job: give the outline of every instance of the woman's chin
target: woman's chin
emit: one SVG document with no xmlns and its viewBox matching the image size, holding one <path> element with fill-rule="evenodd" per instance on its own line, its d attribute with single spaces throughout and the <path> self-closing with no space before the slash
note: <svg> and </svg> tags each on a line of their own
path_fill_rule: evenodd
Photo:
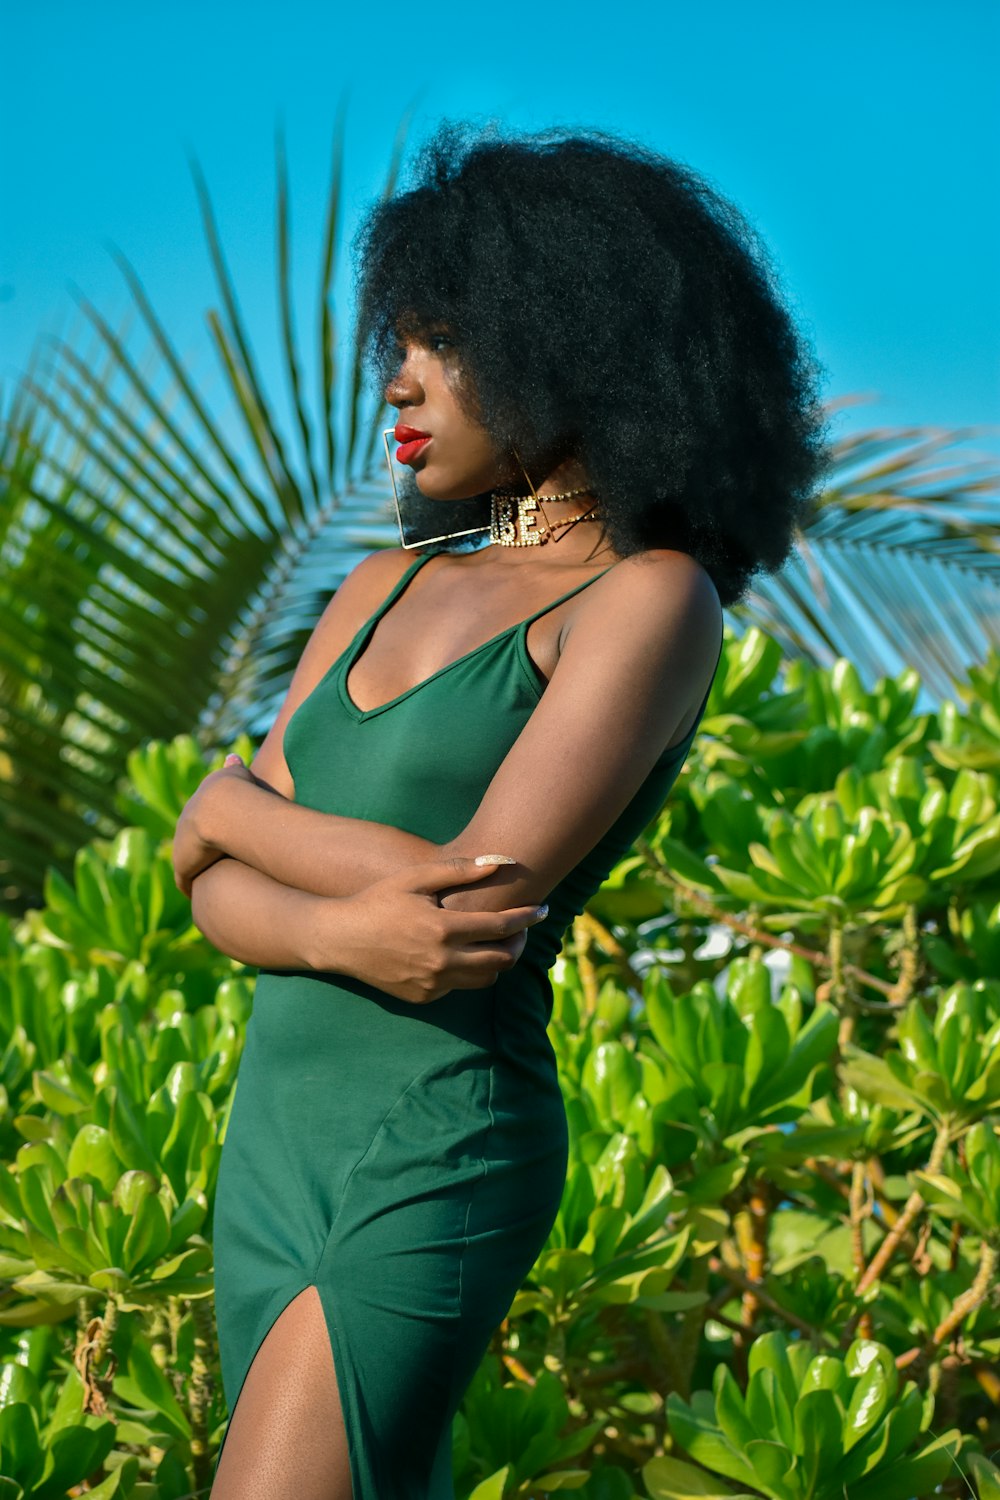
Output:
<svg viewBox="0 0 1000 1500">
<path fill-rule="evenodd" d="M 483 493 L 482 489 L 470 488 L 468 483 L 448 483 L 427 474 L 425 470 L 416 470 L 414 483 L 425 499 L 449 502 L 471 499 Z"/>
</svg>

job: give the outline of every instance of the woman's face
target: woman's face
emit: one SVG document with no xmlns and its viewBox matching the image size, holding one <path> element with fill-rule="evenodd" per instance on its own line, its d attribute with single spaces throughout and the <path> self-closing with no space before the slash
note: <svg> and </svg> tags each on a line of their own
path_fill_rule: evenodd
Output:
<svg viewBox="0 0 1000 1500">
<path fill-rule="evenodd" d="M 515 482 L 518 472 L 510 454 L 503 452 L 486 429 L 467 411 L 468 394 L 463 405 L 462 370 L 455 345 L 444 332 L 432 332 L 398 339 L 399 368 L 385 387 L 385 399 L 398 410 L 396 460 L 412 467 L 418 489 L 429 499 L 462 500 Z M 429 439 L 411 438 L 406 428 Z"/>
</svg>

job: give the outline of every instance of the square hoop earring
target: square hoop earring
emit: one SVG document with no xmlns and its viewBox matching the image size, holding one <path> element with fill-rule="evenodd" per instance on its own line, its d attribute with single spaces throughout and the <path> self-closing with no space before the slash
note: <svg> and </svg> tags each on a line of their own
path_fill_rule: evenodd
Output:
<svg viewBox="0 0 1000 1500">
<path fill-rule="evenodd" d="M 405 538 L 391 454 L 389 448 L 389 437 L 394 435 L 394 427 L 382 432 L 388 468 L 391 482 L 397 522 L 400 538 L 400 545 L 405 549 L 409 550 L 430 545 L 434 543 L 485 532 L 490 530 L 489 526 L 478 526 L 430 538 L 422 538 L 415 542 L 407 542 Z"/>
</svg>

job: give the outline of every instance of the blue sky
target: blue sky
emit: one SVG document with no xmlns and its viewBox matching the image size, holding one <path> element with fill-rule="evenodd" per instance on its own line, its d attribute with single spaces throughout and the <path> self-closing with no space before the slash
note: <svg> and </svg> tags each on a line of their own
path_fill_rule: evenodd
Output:
<svg viewBox="0 0 1000 1500">
<path fill-rule="evenodd" d="M 789 295 L 826 368 L 825 395 L 870 397 L 837 420 L 835 432 L 877 425 L 1000 423 L 1000 279 L 996 275 L 1000 189 L 1000 117 L 995 96 L 1000 10 L 991 0 L 945 5 L 915 0 L 840 0 L 833 6 L 763 3 L 560 5 L 511 0 L 501 6 L 336 7 L 299 0 L 270 6 L 251 0 L 190 3 L 42 0 L 4 8 L 6 74 L 0 105 L 3 217 L 0 235 L 0 384 L 10 387 L 40 331 L 84 332 L 68 286 L 72 282 L 115 323 L 131 301 L 106 243 L 122 248 L 205 390 L 218 387 L 203 314 L 216 297 L 187 156 L 193 152 L 204 170 L 253 341 L 280 412 L 287 410 L 277 351 L 273 223 L 275 123 L 283 119 L 289 163 L 298 330 L 310 357 L 331 137 L 338 102 L 347 90 L 347 232 L 380 186 L 398 123 L 412 105 L 409 139 L 416 146 L 442 117 L 500 121 L 522 130 L 557 124 L 593 125 L 635 137 L 696 167 L 746 212 L 769 244 Z M 1000 457 L 1000 431 L 973 444 Z"/>
</svg>

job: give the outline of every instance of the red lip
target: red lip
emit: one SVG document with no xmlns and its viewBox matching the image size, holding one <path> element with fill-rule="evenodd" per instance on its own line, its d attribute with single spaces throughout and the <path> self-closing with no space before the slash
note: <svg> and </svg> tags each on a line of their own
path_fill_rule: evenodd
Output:
<svg viewBox="0 0 1000 1500">
<path fill-rule="evenodd" d="M 425 432 L 406 425 L 402 423 L 396 423 L 394 430 L 394 435 L 398 443 L 407 443 L 415 440 L 428 438 L 432 435 Z"/>
<path fill-rule="evenodd" d="M 411 462 L 414 457 L 426 447 L 431 438 L 423 435 L 418 439 L 406 442 L 398 447 L 395 455 L 398 462 L 405 464 Z"/>
</svg>

